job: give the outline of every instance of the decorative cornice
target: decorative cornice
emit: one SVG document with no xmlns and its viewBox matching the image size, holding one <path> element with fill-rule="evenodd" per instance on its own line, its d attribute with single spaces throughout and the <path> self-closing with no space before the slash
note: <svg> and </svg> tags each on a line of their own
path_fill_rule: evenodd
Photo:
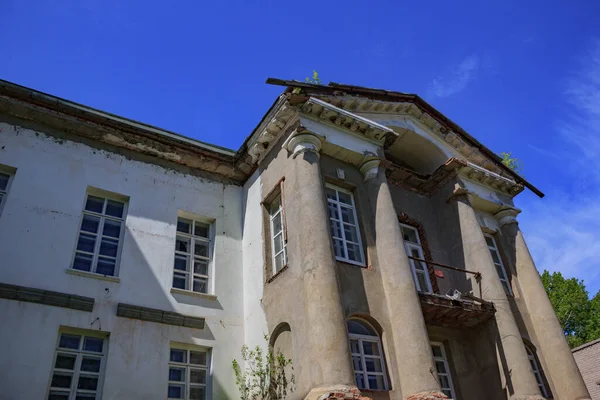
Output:
<svg viewBox="0 0 600 400">
<path fill-rule="evenodd" d="M 319 120 L 336 125 L 349 130 L 354 133 L 359 134 L 369 139 L 383 144 L 388 136 L 397 136 L 398 134 L 391 129 L 376 122 L 360 116 L 346 110 L 337 107 L 328 102 L 323 101 L 313 97 L 311 97 L 299 106 L 300 110 L 305 114 L 313 117 Z"/>
<path fill-rule="evenodd" d="M 292 121 L 297 114 L 297 110 L 288 104 L 286 96 L 281 96 L 276 105 L 265 117 L 248 144 L 248 153 L 251 157 L 250 163 L 255 164 L 264 155 L 268 152 L 285 127 Z"/>
<path fill-rule="evenodd" d="M 524 186 L 509 178 L 504 177 L 472 163 L 469 163 L 460 169 L 459 174 L 461 176 L 506 194 L 512 197 L 515 196 L 524 190 Z"/>
<path fill-rule="evenodd" d="M 505 205 L 500 208 L 500 210 L 495 213 L 494 216 L 498 221 L 500 227 L 501 227 L 507 224 L 514 223 L 519 223 L 516 219 L 517 215 L 522 212 L 521 210 L 510 206 Z"/>
<path fill-rule="evenodd" d="M 465 157 L 470 162 L 503 177 L 509 177 L 509 174 L 484 154 L 476 147 L 469 144 L 457 133 L 449 129 L 434 117 L 414 103 L 410 102 L 398 102 L 375 100 L 363 97 L 345 95 L 347 96 L 319 96 L 320 100 L 324 101 L 344 110 L 357 113 L 387 114 L 410 117 L 421 123 Z"/>
</svg>

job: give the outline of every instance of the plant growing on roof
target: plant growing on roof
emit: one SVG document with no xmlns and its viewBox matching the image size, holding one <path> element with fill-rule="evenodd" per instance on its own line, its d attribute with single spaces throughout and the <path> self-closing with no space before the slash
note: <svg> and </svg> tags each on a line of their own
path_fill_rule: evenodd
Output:
<svg viewBox="0 0 600 400">
<path fill-rule="evenodd" d="M 522 175 L 523 167 L 521 160 L 517 158 L 512 156 L 512 152 L 501 152 L 500 155 L 503 164 L 511 169 L 518 174 Z"/>
<path fill-rule="evenodd" d="M 306 83 L 316 84 L 320 85 L 322 84 L 317 71 L 315 70 L 313 70 L 312 78 L 310 77 L 306 77 L 305 80 Z"/>
<path fill-rule="evenodd" d="M 282 400 L 295 389 L 295 378 L 293 374 L 288 374 L 288 370 L 293 370 L 292 359 L 286 359 L 281 350 L 275 351 L 270 345 L 265 353 L 262 348 L 257 345 L 254 349 L 250 349 L 247 345 L 243 345 L 241 349 L 242 359 L 245 365 L 243 371 L 238 361 L 234 359 L 232 364 L 236 379 L 236 384 L 239 390 L 241 396 L 241 400 Z M 267 334 L 263 337 L 268 344 L 269 338 Z"/>
</svg>

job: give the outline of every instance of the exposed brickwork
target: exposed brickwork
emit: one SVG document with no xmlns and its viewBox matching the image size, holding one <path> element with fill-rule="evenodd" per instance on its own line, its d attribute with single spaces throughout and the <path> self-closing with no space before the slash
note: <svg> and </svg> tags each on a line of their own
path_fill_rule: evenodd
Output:
<svg viewBox="0 0 600 400">
<path fill-rule="evenodd" d="M 401 223 L 415 227 L 417 230 L 423 251 L 425 261 L 433 261 L 429 248 L 427 238 L 423 226 L 417 221 L 411 218 L 407 214 L 403 213 L 398 217 L 400 223 Z M 433 265 L 427 263 L 427 267 L 429 274 L 432 287 L 433 293 L 439 293 L 439 288 L 437 283 L 437 279 L 435 275 L 435 271 Z"/>
<path fill-rule="evenodd" d="M 579 347 L 573 350 L 573 355 L 577 364 L 592 400 L 600 400 L 600 340 L 595 341 Z"/>
<path fill-rule="evenodd" d="M 411 395 L 406 398 L 406 400 L 435 400 L 448 399 L 448 397 L 444 394 L 440 392 L 434 391 L 430 391 L 428 392 L 423 392 Z"/>
<path fill-rule="evenodd" d="M 347 389 L 341 389 L 324 394 L 319 397 L 318 400 L 350 400 L 348 399 L 357 400 L 371 400 L 371 398 L 363 396 L 362 395 L 359 389 L 355 388 L 351 388 Z"/>
</svg>

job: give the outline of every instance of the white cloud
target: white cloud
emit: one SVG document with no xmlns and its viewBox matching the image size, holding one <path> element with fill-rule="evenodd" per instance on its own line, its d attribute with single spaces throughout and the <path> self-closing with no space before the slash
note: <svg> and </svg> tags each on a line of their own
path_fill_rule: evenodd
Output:
<svg viewBox="0 0 600 400">
<path fill-rule="evenodd" d="M 480 67 L 480 58 L 476 55 L 471 55 L 467 57 L 446 76 L 439 76 L 430 83 L 427 92 L 430 97 L 447 97 L 458 93 L 466 88 L 470 81 L 471 81 L 475 78 Z"/>
<path fill-rule="evenodd" d="M 566 277 L 576 277 L 585 281 L 588 290 L 592 296 L 600 289 L 600 164 L 598 160 L 600 156 L 600 40 L 595 40 L 588 51 L 580 61 L 580 65 L 568 80 L 566 84 L 565 96 L 568 103 L 565 118 L 557 123 L 557 130 L 565 145 L 559 150 L 569 181 L 565 184 L 566 188 L 561 190 L 553 189 L 544 200 L 528 204 L 521 225 L 527 236 L 527 240 L 539 270 L 561 271 Z"/>
</svg>

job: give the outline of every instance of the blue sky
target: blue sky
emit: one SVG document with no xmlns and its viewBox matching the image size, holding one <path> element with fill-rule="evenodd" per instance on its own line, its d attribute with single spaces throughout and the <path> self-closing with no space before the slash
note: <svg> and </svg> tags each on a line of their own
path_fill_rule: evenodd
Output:
<svg viewBox="0 0 600 400">
<path fill-rule="evenodd" d="M 417 93 L 496 152 L 511 151 L 522 160 L 526 177 L 548 195 L 542 200 L 527 192 L 518 197 L 516 204 L 525 210 L 519 220 L 540 269 L 558 270 L 584 280 L 591 294 L 600 290 L 600 165 L 596 161 L 600 144 L 600 1 L 513 1 L 345 2 L 171 1 L 41 1 L 0 0 L 2 27 L 0 78 L 236 150 L 283 88 L 263 84 L 267 76 L 303 80 L 315 68 L 324 80 Z"/>
</svg>

